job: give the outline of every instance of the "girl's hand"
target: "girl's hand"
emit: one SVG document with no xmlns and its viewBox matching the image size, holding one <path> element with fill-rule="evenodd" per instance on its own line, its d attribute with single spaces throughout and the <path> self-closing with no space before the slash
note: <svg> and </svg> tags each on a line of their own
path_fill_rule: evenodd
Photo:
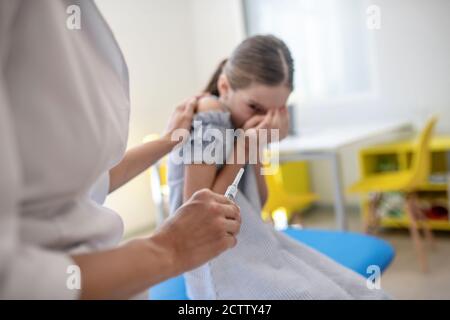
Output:
<svg viewBox="0 0 450 320">
<path fill-rule="evenodd" d="M 271 127 L 274 128 L 279 129 L 279 139 L 280 141 L 285 138 L 288 135 L 290 123 L 289 118 L 289 114 L 286 106 L 283 107 L 278 109 L 277 108 L 272 118 Z"/>
<path fill-rule="evenodd" d="M 278 140 L 281 140 L 286 137 L 289 129 L 289 118 L 287 109 L 284 107 L 276 110 L 271 110 L 265 115 L 256 115 L 249 119 L 244 125 L 242 129 L 245 131 L 245 135 L 237 139 L 237 146 L 245 151 L 246 159 L 247 162 L 253 162 L 256 160 L 257 164 L 262 161 L 263 150 L 267 147 L 267 144 L 272 142 L 272 134 L 271 130 L 278 130 Z M 265 139 L 261 139 L 263 134 L 265 134 Z M 255 146 L 252 141 L 256 142 Z"/>
<path fill-rule="evenodd" d="M 267 129 L 267 134 L 268 142 L 271 142 L 271 137 L 270 130 L 278 130 L 279 136 L 279 140 L 283 139 L 287 136 L 289 129 L 289 115 L 286 107 L 282 107 L 282 108 L 271 110 L 265 115 L 256 115 L 251 118 L 244 124 L 243 128 L 246 133 L 251 135 L 255 134 L 258 135 L 258 130 L 263 129 Z"/>
</svg>

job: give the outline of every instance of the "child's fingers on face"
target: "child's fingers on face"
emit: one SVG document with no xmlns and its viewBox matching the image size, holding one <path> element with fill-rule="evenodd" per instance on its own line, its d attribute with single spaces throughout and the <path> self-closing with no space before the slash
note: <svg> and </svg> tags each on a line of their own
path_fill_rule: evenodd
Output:
<svg viewBox="0 0 450 320">
<path fill-rule="evenodd" d="M 268 114 L 267 123 L 268 128 L 277 128 L 278 114 L 277 110 L 270 110 Z"/>
<path fill-rule="evenodd" d="M 264 117 L 263 115 L 263 120 L 258 124 L 257 128 L 259 129 L 270 128 L 270 127 L 272 120 L 272 113 L 270 110 Z"/>
<path fill-rule="evenodd" d="M 244 125 L 244 130 L 256 127 L 259 124 L 263 121 L 264 117 L 265 116 L 259 115 L 254 115 L 256 116 L 252 116 L 249 120 L 248 119 Z"/>
</svg>

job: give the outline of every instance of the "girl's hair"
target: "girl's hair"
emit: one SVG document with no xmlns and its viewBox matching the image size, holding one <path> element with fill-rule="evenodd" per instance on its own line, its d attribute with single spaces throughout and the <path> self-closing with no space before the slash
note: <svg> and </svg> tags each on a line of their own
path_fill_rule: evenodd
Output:
<svg viewBox="0 0 450 320">
<path fill-rule="evenodd" d="M 277 37 L 270 35 L 256 35 L 248 38 L 241 43 L 233 52 L 230 58 L 222 61 L 209 82 L 204 91 L 214 95 L 219 96 L 219 92 L 217 83 L 219 78 L 222 73 L 226 75 L 233 90 L 244 89 L 250 86 L 253 82 L 270 86 L 276 86 L 284 83 L 289 88 L 293 91 L 294 85 L 293 81 L 294 67 L 294 63 L 289 49 L 285 43 Z"/>
</svg>

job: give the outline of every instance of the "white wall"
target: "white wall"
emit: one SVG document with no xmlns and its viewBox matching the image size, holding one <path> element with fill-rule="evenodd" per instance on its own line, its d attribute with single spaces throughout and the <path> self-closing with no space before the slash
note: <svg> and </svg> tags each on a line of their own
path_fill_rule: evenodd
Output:
<svg viewBox="0 0 450 320">
<path fill-rule="evenodd" d="M 193 62 L 192 26 L 189 1 L 169 0 L 95 0 L 113 30 L 129 66 L 131 91 L 131 119 L 130 126 L 129 147 L 139 144 L 148 133 L 161 133 L 170 114 L 176 105 L 186 98 L 194 94 L 196 89 Z M 142 175 L 114 193 L 109 197 L 106 204 L 121 214 L 124 219 L 127 234 L 151 226 L 154 220 L 154 206 L 150 198 L 149 179 L 147 175 Z"/>
<path fill-rule="evenodd" d="M 245 37 L 244 19 L 242 1 L 240 0 L 190 0 L 192 18 L 194 53 L 196 76 L 196 82 L 202 90 L 206 85 L 219 63 L 219 62 L 228 57 L 232 51 Z"/>
<path fill-rule="evenodd" d="M 404 113 L 414 113 L 417 119 L 421 119 L 431 112 L 440 112 L 441 118 L 437 129 L 442 132 L 450 132 L 450 93 L 449 89 L 450 79 L 450 1 L 440 0 L 423 1 L 419 0 L 381 0 L 373 2 L 380 6 L 382 11 L 382 29 L 376 33 L 377 52 L 379 64 L 380 90 L 383 98 L 402 109 Z"/>
</svg>

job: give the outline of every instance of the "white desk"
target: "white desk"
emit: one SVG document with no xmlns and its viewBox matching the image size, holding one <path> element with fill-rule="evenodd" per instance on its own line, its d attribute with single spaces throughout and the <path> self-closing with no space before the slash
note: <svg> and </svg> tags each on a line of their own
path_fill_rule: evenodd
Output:
<svg viewBox="0 0 450 320">
<path fill-rule="evenodd" d="M 379 123 L 359 125 L 355 124 L 350 126 L 321 129 L 302 132 L 297 136 L 289 136 L 278 144 L 279 152 L 279 163 L 293 161 L 325 159 L 330 160 L 332 167 L 334 191 L 334 204 L 337 228 L 343 230 L 347 230 L 347 221 L 345 211 L 345 204 L 341 172 L 341 168 L 339 151 L 342 148 L 361 141 L 395 132 L 408 131 L 412 131 L 412 124 L 409 122 L 392 122 L 388 123 Z"/>
</svg>

